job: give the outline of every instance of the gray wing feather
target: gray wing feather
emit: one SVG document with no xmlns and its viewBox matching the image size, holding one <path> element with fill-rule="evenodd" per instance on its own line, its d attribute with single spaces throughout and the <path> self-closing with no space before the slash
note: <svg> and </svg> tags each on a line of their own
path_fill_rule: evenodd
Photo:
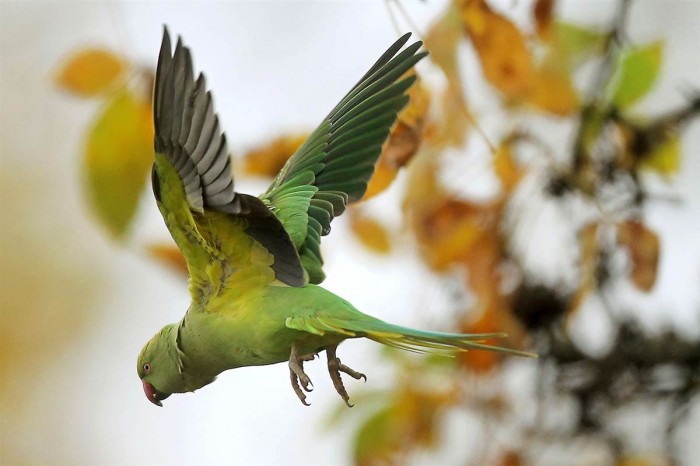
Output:
<svg viewBox="0 0 700 466">
<path fill-rule="evenodd" d="M 154 97 L 155 150 L 165 156 L 177 172 L 183 185 L 191 211 L 202 214 L 207 210 L 221 212 L 246 220 L 246 232 L 268 249 L 274 257 L 273 268 L 279 280 L 293 286 L 305 285 L 305 274 L 296 249 L 280 221 L 259 198 L 235 192 L 226 138 L 220 127 L 218 117 L 215 112 L 211 93 L 206 90 L 206 81 L 201 73 L 195 81 L 190 51 L 179 38 L 173 54 L 168 30 L 164 29 L 155 82 Z M 156 197 L 160 201 L 160 185 L 155 168 L 152 172 L 153 191 Z"/>
</svg>

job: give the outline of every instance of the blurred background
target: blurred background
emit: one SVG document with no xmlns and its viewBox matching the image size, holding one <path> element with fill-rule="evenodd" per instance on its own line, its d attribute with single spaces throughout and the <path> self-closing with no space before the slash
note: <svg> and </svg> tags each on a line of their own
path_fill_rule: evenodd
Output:
<svg viewBox="0 0 700 466">
<path fill-rule="evenodd" d="M 197 464 L 636 465 L 700 464 L 700 240 L 700 127 L 696 118 L 700 110 L 700 1 L 392 0 L 386 1 L 168 2 L 1 2 L 0 7 L 0 189 L 4 218 L 0 225 L 0 463 L 5 464 Z M 189 303 L 185 274 L 147 186 L 151 158 L 150 89 L 164 23 L 191 47 L 196 70 L 205 72 L 232 149 L 238 191 L 259 193 L 307 134 L 400 33 L 413 30 L 433 54 L 416 69 L 420 79 L 384 151 L 365 201 L 336 220 L 323 246 L 327 277 L 323 285 L 364 311 L 395 323 L 447 331 L 507 331 L 507 345 L 539 352 L 539 360 L 521 360 L 474 352 L 457 359 L 418 356 L 385 350 L 368 341 L 349 341 L 340 350 L 342 361 L 368 375 L 368 383 L 346 382 L 354 407 L 348 410 L 334 391 L 321 361 L 307 365 L 315 387 L 309 408 L 301 405 L 289 387 L 286 365 L 232 370 L 195 394 L 172 396 L 160 410 L 145 400 L 134 366 L 142 344 L 166 323 L 180 320 Z"/>
</svg>

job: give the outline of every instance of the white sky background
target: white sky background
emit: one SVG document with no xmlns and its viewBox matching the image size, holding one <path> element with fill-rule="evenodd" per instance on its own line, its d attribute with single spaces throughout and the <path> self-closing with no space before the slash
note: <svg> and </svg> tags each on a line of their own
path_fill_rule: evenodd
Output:
<svg viewBox="0 0 700 466">
<path fill-rule="evenodd" d="M 79 156 L 85 131 L 99 109 L 99 104 L 72 98 L 56 90 L 49 79 L 62 58 L 86 45 L 108 45 L 144 63 L 155 65 L 164 23 L 173 36 L 181 34 L 193 52 L 195 68 L 205 72 L 234 154 L 285 131 L 312 128 L 396 37 L 383 1 L 311 2 L 114 2 L 3 2 L 0 6 L 0 112 L 0 157 L 2 173 L 31 173 L 44 184 L 49 197 L 37 202 L 35 216 L 71 249 L 88 261 L 107 265 L 93 329 L 69 347 L 56 352 L 54 366 L 32 378 L 28 391 L 37 401 L 22 425 L 0 425 L 0 431 L 47 465 L 58 460 L 49 445 L 63 445 L 60 464 L 227 464 L 260 465 L 347 464 L 352 422 L 330 428 L 323 422 L 331 409 L 341 403 L 328 380 L 323 360 L 307 365 L 316 389 L 310 395 L 311 407 L 301 406 L 290 388 L 285 365 L 230 371 L 196 394 L 173 395 L 160 410 L 146 401 L 135 371 L 135 359 L 143 343 L 164 324 L 180 319 L 190 301 L 184 281 L 143 257 L 113 245 L 87 216 L 80 183 Z M 429 315 L 435 293 L 413 284 L 425 278 L 415 260 L 399 253 L 382 260 L 363 252 L 346 233 L 341 219 L 334 222 L 334 234 L 324 240 L 329 289 L 352 301 L 358 308 L 397 323 L 436 327 L 449 318 Z M 700 276 L 700 132 L 696 123 L 688 134 L 682 170 L 675 191 L 687 201 L 681 208 L 650 208 L 649 224 L 664 232 L 662 267 L 657 289 L 646 307 L 666 314 L 653 316 L 650 321 L 680 327 L 696 325 Z M 663 77 L 643 108 L 661 110 L 681 103 L 679 84 L 699 85 L 700 2 L 638 1 L 630 20 L 633 39 L 667 38 Z M 368 388 L 380 388 L 391 383 L 392 375 L 372 342 L 349 342 L 339 354 L 348 365 L 369 374 Z M 167 234 L 148 192 L 140 214 L 135 244 Z M 584 2 L 590 10 L 581 11 L 582 2 L 568 2 L 561 11 L 572 20 L 609 18 L 610 2 Z M 422 29 L 442 8 L 444 1 L 404 2 Z M 396 191 L 376 200 L 378 205 L 397 210 Z M 353 381 L 347 382 L 351 396 L 364 387 Z M 241 188 L 262 186 L 244 182 Z M 489 111 L 477 103 L 477 111 Z"/>
</svg>

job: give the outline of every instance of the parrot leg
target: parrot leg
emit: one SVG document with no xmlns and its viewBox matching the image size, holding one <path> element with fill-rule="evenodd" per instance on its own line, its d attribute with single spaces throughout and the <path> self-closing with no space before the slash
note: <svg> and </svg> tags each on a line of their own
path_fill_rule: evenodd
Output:
<svg viewBox="0 0 700 466">
<path fill-rule="evenodd" d="M 300 400 L 304 405 L 309 406 L 309 403 L 306 402 L 306 396 L 302 390 L 309 392 L 313 390 L 313 385 L 308 376 L 303 369 L 303 362 L 312 360 L 315 358 L 315 354 L 300 355 L 297 344 L 296 343 L 292 345 L 288 366 L 289 365 L 291 385 L 294 391 Z"/>
<path fill-rule="evenodd" d="M 363 374 L 356 371 L 341 363 L 340 359 L 336 355 L 337 345 L 326 347 L 328 363 L 328 368 L 330 376 L 336 390 L 348 407 L 353 407 L 353 405 L 349 403 L 349 396 L 344 386 L 340 373 L 342 372 L 357 380 L 362 378 L 366 383 L 367 377 Z"/>
</svg>

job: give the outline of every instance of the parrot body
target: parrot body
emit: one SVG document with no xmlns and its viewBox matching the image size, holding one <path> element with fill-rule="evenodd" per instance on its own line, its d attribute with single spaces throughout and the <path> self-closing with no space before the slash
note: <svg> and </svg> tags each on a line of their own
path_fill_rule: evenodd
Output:
<svg viewBox="0 0 700 466">
<path fill-rule="evenodd" d="M 479 348 L 531 357 L 525 352 L 480 343 L 504 334 L 452 334 L 422 331 L 389 324 L 355 309 L 350 303 L 317 285 L 324 280 L 320 247 L 321 237 L 329 233 L 331 220 L 343 212 L 347 204 L 361 198 L 398 113 L 408 102 L 407 91 L 416 78 L 405 74 L 427 53 L 419 53 L 420 41 L 400 51 L 409 38 L 408 33 L 390 47 L 321 123 L 283 168 L 266 193 L 258 197 L 235 192 L 225 135 L 222 131 L 202 74 L 195 80 L 189 50 L 179 41 L 172 55 L 169 35 L 165 29 L 158 64 L 154 91 L 155 161 L 152 173 L 153 192 L 164 221 L 186 260 L 190 277 L 191 304 L 182 320 L 166 326 L 145 345 L 138 358 L 137 370 L 148 400 L 158 405 L 172 393 L 192 392 L 214 381 L 218 374 L 228 369 L 288 362 L 292 387 L 303 404 L 312 385 L 302 366 L 322 350 L 327 353 L 329 374 L 338 393 L 349 406 L 349 397 L 341 379 L 341 372 L 356 379 L 367 378 L 339 362 L 335 348 L 346 339 L 364 337 L 389 346 L 420 352 L 451 353 Z"/>
</svg>

